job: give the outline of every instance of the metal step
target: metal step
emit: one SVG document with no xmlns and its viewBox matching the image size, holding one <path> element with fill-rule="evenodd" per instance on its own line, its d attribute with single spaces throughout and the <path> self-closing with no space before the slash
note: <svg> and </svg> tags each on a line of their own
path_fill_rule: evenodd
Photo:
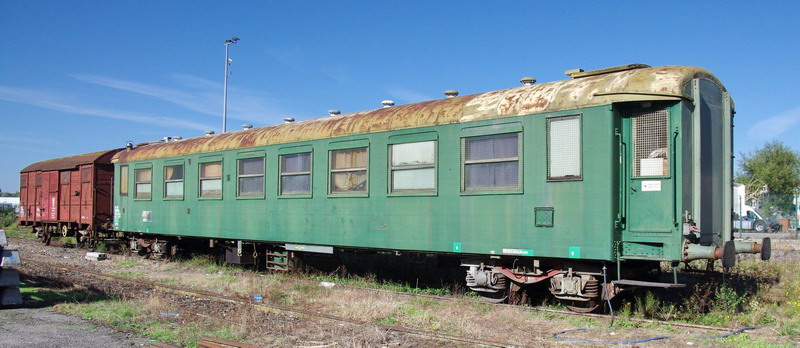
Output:
<svg viewBox="0 0 800 348">
<path fill-rule="evenodd" d="M 667 283 L 642 281 L 636 280 L 623 279 L 619 280 L 613 280 L 612 283 L 616 285 L 633 286 L 645 287 L 668 288 L 683 288 L 687 285 L 685 284 Z"/>
</svg>

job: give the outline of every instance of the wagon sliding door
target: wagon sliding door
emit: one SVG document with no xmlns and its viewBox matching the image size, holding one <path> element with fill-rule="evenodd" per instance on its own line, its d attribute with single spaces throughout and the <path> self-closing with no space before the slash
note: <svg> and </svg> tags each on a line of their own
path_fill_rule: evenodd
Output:
<svg viewBox="0 0 800 348">
<path fill-rule="evenodd" d="M 630 235 L 661 233 L 669 233 L 675 230 L 675 168 L 674 134 L 670 130 L 669 109 L 662 109 L 634 112 L 623 120 L 626 129 L 627 145 L 626 149 L 627 175 L 627 224 L 626 233 Z"/>
</svg>

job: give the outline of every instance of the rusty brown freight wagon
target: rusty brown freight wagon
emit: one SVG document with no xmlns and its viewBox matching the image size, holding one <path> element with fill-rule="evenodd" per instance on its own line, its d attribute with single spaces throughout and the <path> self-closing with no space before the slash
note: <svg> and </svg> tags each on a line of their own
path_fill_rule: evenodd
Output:
<svg viewBox="0 0 800 348">
<path fill-rule="evenodd" d="M 43 236 L 46 243 L 52 234 L 58 233 L 63 236 L 76 235 L 79 241 L 88 235 L 109 229 L 113 218 L 112 188 L 113 184 L 113 166 L 110 159 L 121 149 L 116 149 L 38 162 L 28 166 L 20 172 L 20 200 L 19 225 L 34 227 L 35 231 Z"/>
</svg>

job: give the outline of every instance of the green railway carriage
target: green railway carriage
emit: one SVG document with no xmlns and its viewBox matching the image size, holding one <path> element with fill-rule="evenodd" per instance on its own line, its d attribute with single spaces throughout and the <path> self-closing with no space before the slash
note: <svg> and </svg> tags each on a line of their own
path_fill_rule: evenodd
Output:
<svg viewBox="0 0 800 348">
<path fill-rule="evenodd" d="M 469 287 L 497 300 L 537 282 L 549 281 L 551 293 L 575 309 L 590 310 L 628 285 L 654 285 L 640 280 L 642 273 L 665 262 L 723 258 L 727 266 L 737 252 L 759 252 L 762 244 L 730 241 L 733 103 L 723 85 L 710 73 L 697 67 L 631 65 L 587 72 L 571 71 L 567 80 L 373 110 L 177 141 L 130 147 L 115 155 L 115 229 L 138 235 L 132 246 L 162 253 L 179 237 L 205 238 L 232 245 L 238 257 L 249 244 L 268 245 L 274 256 L 278 251 L 331 253 L 341 249 L 368 249 L 462 255 Z M 608 281 L 602 282 L 604 269 L 608 269 Z"/>
</svg>

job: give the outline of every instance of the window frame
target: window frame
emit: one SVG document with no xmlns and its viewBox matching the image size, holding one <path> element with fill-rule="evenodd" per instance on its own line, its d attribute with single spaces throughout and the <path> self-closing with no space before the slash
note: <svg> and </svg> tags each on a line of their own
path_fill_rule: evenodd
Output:
<svg viewBox="0 0 800 348">
<path fill-rule="evenodd" d="M 129 194 L 129 166 L 127 165 L 121 165 L 120 168 L 120 183 L 119 192 L 120 196 L 128 196 Z"/>
<path fill-rule="evenodd" d="M 186 172 L 186 168 L 184 164 L 180 163 L 181 164 L 165 164 L 163 168 L 163 196 L 164 200 L 183 200 L 185 196 L 186 190 L 185 184 Z M 180 180 L 176 179 L 168 179 L 167 172 L 167 168 L 171 167 L 182 167 L 182 176 Z M 168 190 L 167 188 L 169 183 L 174 183 L 177 182 L 181 182 L 181 192 L 180 196 L 168 195 Z"/>
<path fill-rule="evenodd" d="M 139 168 L 134 168 L 134 196 L 133 194 L 135 200 L 152 200 L 153 192 L 153 184 L 152 186 L 153 178 L 153 174 L 152 167 L 143 167 Z M 139 184 L 146 185 L 150 185 L 150 193 L 148 197 L 140 197 L 138 187 Z M 138 177 L 137 173 L 140 171 L 146 171 L 144 170 L 150 171 L 150 181 L 137 181 Z"/>
<path fill-rule="evenodd" d="M 583 121 L 582 114 L 575 114 L 571 115 L 566 115 L 550 117 L 546 119 L 545 131 L 546 149 L 546 182 L 583 181 L 583 176 L 584 163 L 583 160 L 583 151 L 584 147 L 583 140 Z M 551 123 L 553 122 L 569 120 L 572 119 L 578 119 L 578 136 L 579 155 L 578 153 L 579 168 L 580 172 L 578 176 L 569 176 L 555 177 L 551 176 L 551 155 L 550 151 L 551 143 Z"/>
<path fill-rule="evenodd" d="M 281 153 L 278 156 L 278 191 L 277 193 L 279 198 L 310 198 L 313 194 L 313 173 L 314 155 L 312 150 L 305 151 Z M 302 176 L 307 175 L 309 179 L 309 188 L 308 192 L 302 193 L 283 193 L 283 178 L 290 176 Z M 301 155 L 303 154 L 308 154 L 309 167 L 309 171 L 291 172 L 283 172 L 283 160 L 284 156 Z"/>
<path fill-rule="evenodd" d="M 328 183 L 328 195 L 332 197 L 369 197 L 369 155 L 370 153 L 368 144 L 363 146 L 358 146 L 338 148 L 331 148 L 328 152 L 328 173 L 327 177 Z M 333 178 L 333 174 L 344 173 L 360 172 L 363 171 L 366 177 L 365 186 L 363 191 L 356 191 L 338 192 L 334 191 Z M 335 152 L 351 150 L 358 150 L 363 148 L 365 152 L 365 160 L 366 162 L 364 167 L 353 167 L 342 169 L 333 169 L 333 160 Z"/>
<path fill-rule="evenodd" d="M 523 193 L 524 182 L 523 157 L 523 133 L 522 128 L 514 124 L 510 124 L 501 132 L 489 132 L 471 131 L 461 135 L 460 142 L 460 156 L 461 186 L 460 184 L 461 195 L 509 194 L 518 194 Z M 470 188 L 466 187 L 467 165 L 491 163 L 509 163 L 511 162 L 517 162 L 517 186 L 511 186 Z M 517 155 L 514 157 L 509 157 L 475 160 L 467 160 L 467 139 L 476 138 L 507 135 L 508 134 L 515 134 L 517 142 Z"/>
<path fill-rule="evenodd" d="M 240 157 L 236 159 L 236 195 L 237 199 L 261 199 L 265 198 L 266 186 L 266 156 L 262 155 L 258 156 L 254 156 Z M 256 194 L 242 194 L 241 189 L 241 178 L 253 178 L 255 177 L 261 177 L 261 192 Z M 259 158 L 261 161 L 261 174 L 241 174 L 241 161 L 254 160 Z"/>
<path fill-rule="evenodd" d="M 391 142 L 388 144 L 387 155 L 388 161 L 387 165 L 388 169 L 387 178 L 387 191 L 390 196 L 425 196 L 436 195 L 438 192 L 438 164 L 439 160 L 438 151 L 438 139 L 434 137 L 430 139 L 410 140 L 398 142 Z M 425 143 L 428 142 L 433 142 L 433 162 L 429 164 L 407 165 L 393 166 L 393 146 L 400 145 Z M 394 185 L 395 172 L 400 171 L 422 169 L 427 169 L 432 168 L 434 172 L 433 184 L 433 188 L 419 189 L 393 189 Z"/>
<path fill-rule="evenodd" d="M 80 174 L 81 180 L 80 178 L 80 183 L 91 183 L 92 175 L 92 167 L 82 167 L 84 168 L 80 168 Z"/>
<path fill-rule="evenodd" d="M 59 185 L 69 185 L 70 183 L 70 172 L 68 171 L 60 171 L 59 174 Z"/>
<path fill-rule="evenodd" d="M 223 179 L 224 175 L 224 162 L 222 158 L 217 159 L 208 159 L 204 161 L 198 163 L 198 173 L 197 171 L 198 179 L 197 183 L 198 185 L 198 200 L 219 200 L 223 199 L 224 193 L 224 183 Z M 211 181 L 213 180 L 219 180 L 220 184 L 220 191 L 219 195 L 208 196 L 204 196 L 202 188 L 204 181 Z M 203 177 L 203 166 L 205 165 L 214 164 L 219 162 L 220 168 L 220 177 Z"/>
<path fill-rule="evenodd" d="M 672 177 L 674 169 L 672 164 L 674 160 L 673 147 L 675 145 L 672 140 L 673 133 L 671 131 L 671 113 L 669 108 L 654 108 L 650 109 L 646 109 L 633 112 L 628 116 L 630 127 L 630 158 L 631 164 L 629 169 L 630 173 L 630 179 L 640 180 L 645 179 L 668 179 Z M 663 148 L 667 157 L 661 159 L 665 160 L 666 168 L 668 172 L 666 175 L 642 175 L 641 170 L 641 158 L 637 158 L 637 144 L 635 124 L 635 119 L 649 113 L 657 113 L 664 112 L 664 138 L 666 147 Z"/>
</svg>

